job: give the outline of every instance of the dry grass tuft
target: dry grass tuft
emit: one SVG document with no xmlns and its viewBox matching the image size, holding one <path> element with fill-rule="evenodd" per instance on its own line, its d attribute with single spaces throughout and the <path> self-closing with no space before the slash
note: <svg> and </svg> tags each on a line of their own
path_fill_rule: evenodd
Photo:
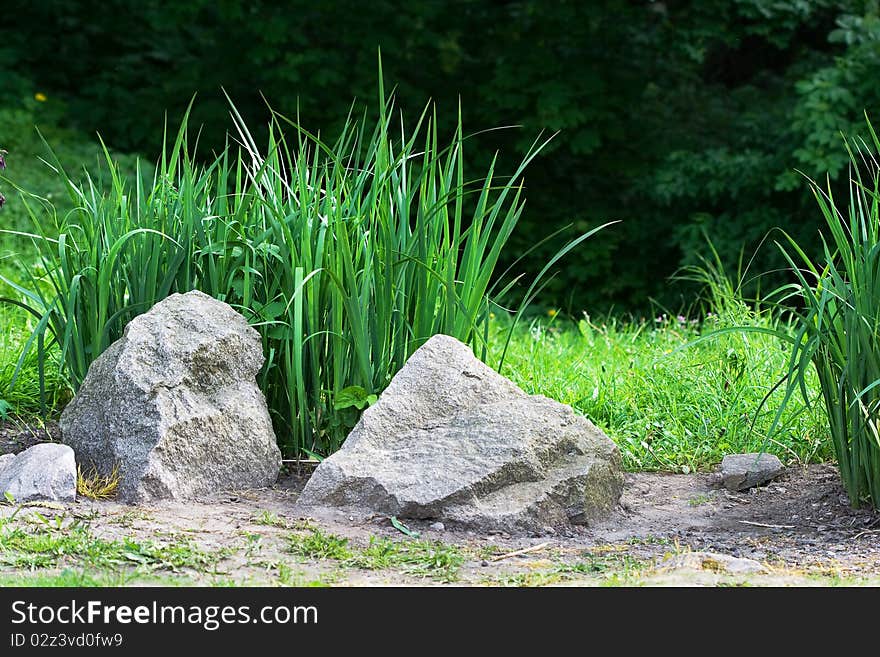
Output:
<svg viewBox="0 0 880 657">
<path fill-rule="evenodd" d="M 84 472 L 81 465 L 77 465 L 77 493 L 82 496 L 95 500 L 105 500 L 115 497 L 117 493 L 119 482 L 118 466 L 115 466 L 109 475 L 101 475 L 93 465 L 89 470 Z"/>
</svg>

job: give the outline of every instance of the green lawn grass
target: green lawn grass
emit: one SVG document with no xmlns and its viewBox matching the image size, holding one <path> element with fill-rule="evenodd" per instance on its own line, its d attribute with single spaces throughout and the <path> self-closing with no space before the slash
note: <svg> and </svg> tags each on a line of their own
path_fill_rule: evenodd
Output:
<svg viewBox="0 0 880 657">
<path fill-rule="evenodd" d="M 765 316 L 746 312 L 737 323 L 711 314 L 702 324 L 683 317 L 659 316 L 635 321 L 546 318 L 517 329 L 507 353 L 503 373 L 531 394 L 542 394 L 574 407 L 605 431 L 620 446 L 627 469 L 687 472 L 713 468 L 726 453 L 768 451 L 787 461 L 826 461 L 832 456 L 825 415 L 820 401 L 807 407 L 800 398 L 792 398 L 771 438 L 768 434 L 784 392 L 784 385 L 762 406 L 763 399 L 787 370 L 788 346 L 771 336 L 743 332 L 716 336 L 694 344 L 696 340 L 731 325 L 766 327 L 773 322 Z M 818 389 L 812 379 L 811 394 Z M 496 341 L 496 356 L 502 346 Z"/>
</svg>

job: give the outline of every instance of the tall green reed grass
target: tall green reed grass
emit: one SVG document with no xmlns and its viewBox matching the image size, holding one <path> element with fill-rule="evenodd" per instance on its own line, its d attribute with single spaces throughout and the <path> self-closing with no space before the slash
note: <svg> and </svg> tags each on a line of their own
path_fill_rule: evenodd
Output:
<svg viewBox="0 0 880 657">
<path fill-rule="evenodd" d="M 515 280 L 500 288 L 494 275 L 500 256 L 523 211 L 523 171 L 547 143 L 537 139 L 510 177 L 498 178 L 495 159 L 479 179 L 466 177 L 461 115 L 449 145 L 441 142 L 435 114 L 428 106 L 409 131 L 382 87 L 380 72 L 378 120 L 350 116 L 338 139 L 331 145 L 280 114 L 272 114 L 266 149 L 262 149 L 230 103 L 236 141 L 204 165 L 196 161 L 185 116 L 173 142 L 167 139 L 151 177 L 138 165 L 136 175 L 127 178 L 108 154 L 106 183 L 87 175 L 79 182 L 53 161 L 76 209 L 59 217 L 49 201 L 32 196 L 28 205 L 35 232 L 21 235 L 33 241 L 41 263 L 23 282 L 8 281 L 21 297 L 8 301 L 25 305 L 39 320 L 24 352 L 56 342 L 66 376 L 74 389 L 81 383 L 92 361 L 120 336 L 127 322 L 170 294 L 198 289 L 239 309 L 260 332 L 267 361 L 259 376 L 282 447 L 288 455 L 326 454 L 338 448 L 360 410 L 371 403 L 413 351 L 434 334 L 446 333 L 472 345 L 485 358 L 490 298 L 510 291 Z M 534 282 L 519 307 L 522 311 L 540 289 Z M 599 227 L 562 248 L 557 258 L 597 231 Z"/>
<path fill-rule="evenodd" d="M 792 346 L 781 413 L 790 397 L 799 389 L 806 398 L 811 365 L 817 376 L 828 418 L 830 433 L 842 480 L 853 507 L 867 505 L 880 508 L 880 334 L 880 166 L 874 153 L 880 152 L 880 141 L 868 120 L 873 149 L 864 139 L 843 139 L 851 160 L 847 197 L 843 203 L 836 199 L 830 180 L 823 186 L 810 179 L 809 183 L 828 230 L 822 236 L 822 258 L 812 258 L 788 234 L 778 245 L 790 267 L 794 281 L 775 290 L 770 296 L 785 307 L 794 307 L 795 330 L 785 335 Z"/>
</svg>

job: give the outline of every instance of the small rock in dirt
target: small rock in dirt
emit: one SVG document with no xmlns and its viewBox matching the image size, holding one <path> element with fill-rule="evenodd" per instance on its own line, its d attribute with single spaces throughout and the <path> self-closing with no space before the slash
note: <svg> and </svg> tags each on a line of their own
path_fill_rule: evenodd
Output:
<svg viewBox="0 0 880 657">
<path fill-rule="evenodd" d="M 720 473 L 723 486 L 732 491 L 743 491 L 771 480 L 781 474 L 784 468 L 777 456 L 765 453 L 749 453 L 726 455 L 722 460 Z"/>
<path fill-rule="evenodd" d="M 735 574 L 742 574 L 768 572 L 766 568 L 760 563 L 752 559 L 735 557 L 721 553 L 711 552 L 690 552 L 673 556 L 661 563 L 658 569 L 665 570 L 683 569 L 702 570 L 707 570 L 720 573 Z"/>
<path fill-rule="evenodd" d="M 441 532 L 445 531 L 445 525 L 441 522 L 434 522 L 429 525 L 429 528 L 434 531 Z"/>
<path fill-rule="evenodd" d="M 265 487 L 276 480 L 282 461 L 265 400 L 254 379 L 265 361 L 259 335 L 234 308 L 197 291 L 171 295 L 127 324 L 124 335 L 93 362 L 79 391 L 61 415 L 62 440 L 73 447 L 80 462 L 106 475 L 119 466 L 119 498 L 131 502 L 168 498 L 185 499 L 209 493 Z"/>
<path fill-rule="evenodd" d="M 450 336 L 436 335 L 419 348 L 401 369 L 375 404 L 367 409 L 339 451 L 320 463 L 296 503 L 301 510 L 324 506 L 363 509 L 403 518 L 424 519 L 433 518 L 486 532 L 493 529 L 515 532 L 544 532 L 548 527 L 587 523 L 605 516 L 617 503 L 623 487 L 620 452 L 613 442 L 588 420 L 567 406 L 541 396 L 530 396 L 475 357 L 470 348 Z"/>
<path fill-rule="evenodd" d="M 5 465 L 0 472 L 0 496 L 9 492 L 18 503 L 36 500 L 63 501 L 75 501 L 77 474 L 74 452 L 69 446 L 53 443 L 42 443 L 34 446 L 16 455 L 10 460 L 4 460 Z"/>
</svg>

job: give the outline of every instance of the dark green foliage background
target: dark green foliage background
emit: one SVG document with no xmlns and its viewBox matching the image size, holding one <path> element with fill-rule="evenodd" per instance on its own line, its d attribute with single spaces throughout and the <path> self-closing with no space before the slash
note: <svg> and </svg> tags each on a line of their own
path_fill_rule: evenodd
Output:
<svg viewBox="0 0 880 657">
<path fill-rule="evenodd" d="M 526 175 L 528 205 L 509 258 L 557 228 L 571 224 L 570 237 L 611 218 L 624 220 L 571 255 L 541 300 L 573 310 L 615 308 L 643 312 L 652 297 L 671 307 L 682 305 L 688 290 L 666 282 L 669 275 L 705 251 L 704 231 L 730 264 L 743 248 L 750 255 L 769 228 L 781 227 L 806 244 L 815 243 L 820 217 L 800 175 L 843 177 L 847 161 L 839 133 L 858 134 L 880 101 L 880 19 L 876 2 L 817 0 L 750 0 L 545 2 L 541 0 L 486 1 L 216 0 L 4 0 L 0 44 L 0 92 L 5 110 L 27 102 L 38 121 L 49 105 L 64 107 L 66 120 L 76 128 L 99 132 L 113 149 L 156 154 L 166 110 L 173 125 L 195 92 L 199 93 L 193 123 L 202 124 L 201 149 L 222 146 L 230 123 L 222 86 L 253 125 L 267 116 L 263 96 L 281 113 L 300 116 L 306 126 L 332 136 L 357 98 L 360 106 L 375 107 L 377 48 L 381 46 L 386 78 L 398 84 L 398 99 L 412 121 L 430 98 L 451 132 L 460 97 L 466 130 L 474 132 L 501 125 L 522 125 L 519 129 L 484 133 L 473 139 L 468 156 L 479 171 L 499 148 L 510 168 L 540 130 L 562 132 Z M 763 248 L 753 271 L 764 271 L 783 265 L 773 248 Z M 560 241 L 532 254 L 520 269 L 535 273 Z M 33 105 L 36 90 L 50 96 L 45 108 Z"/>
</svg>

